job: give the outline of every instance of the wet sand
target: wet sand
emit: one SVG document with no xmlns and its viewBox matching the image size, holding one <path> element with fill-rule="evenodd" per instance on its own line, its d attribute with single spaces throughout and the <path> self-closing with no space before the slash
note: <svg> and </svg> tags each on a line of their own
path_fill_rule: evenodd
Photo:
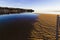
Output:
<svg viewBox="0 0 60 40">
<path fill-rule="evenodd" d="M 36 34 L 32 36 L 35 36 L 35 39 L 33 40 L 39 40 L 37 39 L 42 40 L 56 40 L 56 27 L 57 19 L 57 15 L 53 14 L 40 14 L 38 17 L 37 23 L 36 21 L 34 24 L 34 30 L 32 31 L 32 35 L 33 33 Z M 60 30 L 59 33 L 60 35 Z M 60 28 L 59 27 L 59 29 L 60 29 Z M 60 39 L 60 38 L 59 37 L 59 39 Z"/>
</svg>

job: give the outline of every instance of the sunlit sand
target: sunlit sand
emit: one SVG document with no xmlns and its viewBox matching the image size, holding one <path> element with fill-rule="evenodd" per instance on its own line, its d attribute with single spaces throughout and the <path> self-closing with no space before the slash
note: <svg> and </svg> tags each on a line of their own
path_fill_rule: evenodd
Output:
<svg viewBox="0 0 60 40">
<path fill-rule="evenodd" d="M 57 15 L 55 14 L 40 14 L 38 17 L 37 21 L 34 25 L 35 30 L 32 31 L 32 34 L 35 38 L 35 40 L 39 40 L 37 39 L 41 40 L 45 40 L 43 39 L 50 40 L 56 40 L 56 27 L 57 19 Z M 58 39 L 60 40 L 60 38 Z M 60 32 L 59 31 L 59 33 L 60 33 Z M 36 35 L 33 35 L 34 34 Z M 39 35 L 40 35 L 40 36 L 39 37 Z"/>
</svg>

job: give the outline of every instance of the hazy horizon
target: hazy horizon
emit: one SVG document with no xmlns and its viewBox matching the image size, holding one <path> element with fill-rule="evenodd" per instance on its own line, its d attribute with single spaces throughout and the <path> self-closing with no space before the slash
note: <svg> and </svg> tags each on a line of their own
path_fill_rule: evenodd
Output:
<svg viewBox="0 0 60 40">
<path fill-rule="evenodd" d="M 3 7 L 13 7 L 24 8 L 36 10 L 34 11 L 39 13 L 40 12 L 48 11 L 51 11 L 58 10 L 56 11 L 60 10 L 60 0 L 0 0 L 0 6 Z"/>
</svg>

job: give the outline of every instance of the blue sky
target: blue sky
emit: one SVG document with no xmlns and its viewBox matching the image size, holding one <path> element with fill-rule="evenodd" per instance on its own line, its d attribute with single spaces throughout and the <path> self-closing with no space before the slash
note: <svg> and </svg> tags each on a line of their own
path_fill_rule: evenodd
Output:
<svg viewBox="0 0 60 40">
<path fill-rule="evenodd" d="M 29 9 L 30 8 L 36 10 L 40 12 L 40 11 L 49 10 L 60 10 L 60 0 L 0 0 L 0 6 L 7 7 L 5 6 L 10 7 L 15 7 L 24 8 L 28 8 Z"/>
</svg>

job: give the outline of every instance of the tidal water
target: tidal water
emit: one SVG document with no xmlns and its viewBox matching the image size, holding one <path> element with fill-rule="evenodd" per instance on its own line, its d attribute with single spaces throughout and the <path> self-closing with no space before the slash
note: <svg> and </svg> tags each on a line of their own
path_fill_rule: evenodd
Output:
<svg viewBox="0 0 60 40">
<path fill-rule="evenodd" d="M 10 14 L 0 15 L 0 23 L 4 23 L 7 22 L 5 23 L 9 22 L 20 21 L 22 22 L 23 21 L 34 21 L 37 17 L 39 15 L 32 13 L 21 13 L 19 14 Z"/>
<path fill-rule="evenodd" d="M 34 24 L 34 23 L 36 20 L 38 15 L 33 13 L 22 13 L 18 14 L 8 14 L 0 15 L 0 40 L 31 40 L 27 38 L 29 38 L 31 34 L 30 33 L 33 28 Z"/>
</svg>

